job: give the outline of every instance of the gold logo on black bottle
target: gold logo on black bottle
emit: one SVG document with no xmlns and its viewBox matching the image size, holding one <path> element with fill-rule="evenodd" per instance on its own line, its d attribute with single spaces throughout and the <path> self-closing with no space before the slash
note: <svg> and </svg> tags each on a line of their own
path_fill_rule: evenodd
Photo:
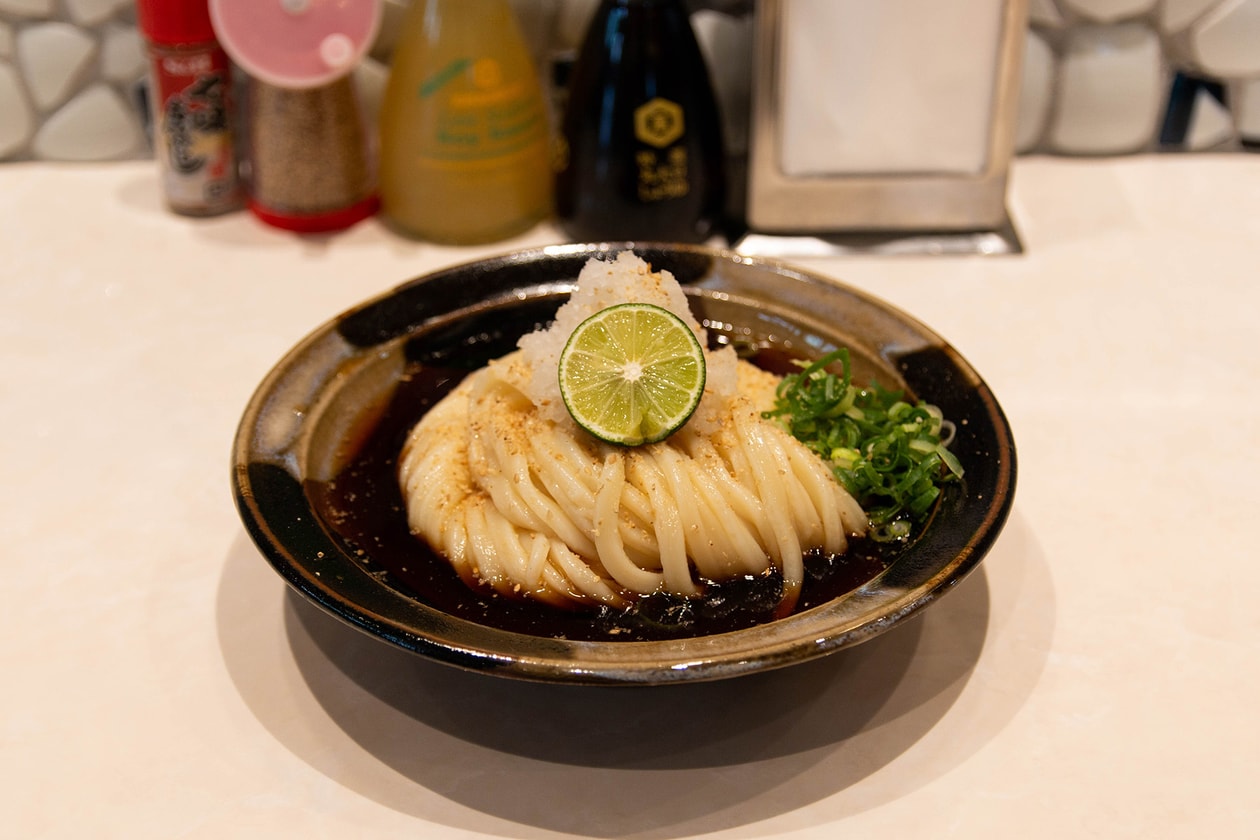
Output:
<svg viewBox="0 0 1260 840">
<path fill-rule="evenodd" d="M 637 108 L 634 113 L 635 134 L 637 139 L 656 148 L 664 148 L 681 137 L 684 131 L 684 116 L 682 108 L 676 103 L 659 97 L 650 100 Z"/>
<path fill-rule="evenodd" d="M 637 198 L 643 202 L 654 202 L 683 197 L 689 193 L 687 152 L 684 146 L 669 147 L 683 136 L 685 126 L 683 109 L 676 103 L 659 97 L 648 101 L 634 110 L 635 136 L 637 140 L 658 150 L 641 149 L 634 155 L 638 172 L 637 185 Z"/>
</svg>

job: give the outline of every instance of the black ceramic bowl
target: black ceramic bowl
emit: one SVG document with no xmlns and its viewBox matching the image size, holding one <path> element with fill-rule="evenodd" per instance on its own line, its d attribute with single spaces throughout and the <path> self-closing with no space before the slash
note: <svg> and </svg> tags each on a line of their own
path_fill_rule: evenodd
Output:
<svg viewBox="0 0 1260 840">
<path fill-rule="evenodd" d="M 245 526 L 267 560 L 298 592 L 332 614 L 393 645 L 457 666 L 525 679 L 581 683 L 649 684 L 724 678 L 801 662 L 867 640 L 926 608 L 973 569 L 996 539 L 1012 504 L 1016 471 L 1014 441 L 998 403 L 981 378 L 943 339 L 912 318 L 867 294 L 787 265 L 699 247 L 601 244 L 558 246 L 514 253 L 421 276 L 320 326 L 284 357 L 261 384 L 243 414 L 233 451 L 233 490 Z M 450 589 L 429 593 L 425 570 L 449 577 L 449 569 L 406 533 L 405 519 L 390 481 L 364 484 L 333 499 L 328 488 L 354 482 L 346 476 L 373 445 L 387 452 L 399 442 L 380 428 L 404 410 L 407 425 L 463 373 L 511 350 L 521 334 L 548 320 L 570 292 L 581 267 L 593 256 L 608 257 L 630 247 L 657 269 L 669 270 L 684 285 L 695 312 L 718 340 L 810 358 L 844 345 L 853 353 L 855 379 L 900 388 L 940 407 L 959 429 L 951 447 L 965 468 L 964 481 L 951 487 L 918 537 L 851 587 L 788 617 L 717 633 L 625 642 L 582 632 L 583 615 L 533 623 L 500 606 L 479 612 L 476 600 L 453 602 Z"/>
</svg>

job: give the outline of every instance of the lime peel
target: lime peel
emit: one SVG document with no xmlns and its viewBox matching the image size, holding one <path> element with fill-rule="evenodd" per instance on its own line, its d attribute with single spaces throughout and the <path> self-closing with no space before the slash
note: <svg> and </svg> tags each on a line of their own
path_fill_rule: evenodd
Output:
<svg viewBox="0 0 1260 840">
<path fill-rule="evenodd" d="M 558 377 L 561 396 L 572 418 L 583 429 L 603 441 L 629 447 L 661 441 L 682 427 L 695 411 L 703 395 L 706 378 L 705 353 L 696 335 L 682 319 L 664 308 L 649 303 L 625 303 L 600 310 L 581 322 L 569 337 L 559 357 Z"/>
</svg>

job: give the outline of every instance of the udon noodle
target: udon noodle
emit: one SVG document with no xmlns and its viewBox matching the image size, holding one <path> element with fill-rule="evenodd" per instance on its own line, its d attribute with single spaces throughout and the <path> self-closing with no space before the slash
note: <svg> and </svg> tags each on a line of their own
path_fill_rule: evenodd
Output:
<svg viewBox="0 0 1260 840">
<path fill-rule="evenodd" d="M 700 593 L 705 584 L 778 569 L 784 581 L 783 611 L 792 608 L 804 579 L 804 556 L 813 549 L 835 555 L 845 551 L 850 537 L 864 533 L 868 517 L 833 477 L 828 466 L 760 412 L 772 405 L 778 377 L 736 359 L 730 348 L 707 352 L 708 381 L 702 403 L 686 426 L 663 442 L 630 448 L 602 443 L 579 429 L 568 416 L 559 397 L 555 359 L 572 329 L 594 311 L 632 299 L 664 305 L 691 325 L 703 342 L 704 331 L 691 315 L 680 287 L 667 272 L 656 273 L 627 252 L 614 261 L 591 261 L 579 277 L 577 290 L 549 328 L 523 338 L 517 351 L 473 373 L 419 421 L 404 443 L 399 472 L 410 528 L 449 561 L 469 586 L 488 586 L 507 596 L 529 598 L 559 605 L 623 605 L 658 591 L 686 597 Z"/>
</svg>

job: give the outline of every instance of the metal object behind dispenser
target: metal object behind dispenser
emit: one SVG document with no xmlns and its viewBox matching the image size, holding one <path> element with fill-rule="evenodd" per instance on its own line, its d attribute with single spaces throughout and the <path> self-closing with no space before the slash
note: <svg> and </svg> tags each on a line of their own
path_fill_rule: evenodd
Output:
<svg viewBox="0 0 1260 840">
<path fill-rule="evenodd" d="M 784 164 L 785 24 L 788 14 L 799 16 L 815 12 L 835 16 L 838 6 L 821 6 L 809 0 L 760 0 L 756 8 L 752 118 L 749 155 L 747 219 L 754 234 L 821 234 L 856 232 L 938 231 L 943 232 L 983 231 L 1009 228 L 1005 199 L 1008 169 L 1013 155 L 1020 72 L 1027 17 L 1027 0 L 1003 0 L 992 11 L 1000 18 L 991 24 L 998 43 L 985 45 L 996 58 L 989 81 L 991 96 L 984 124 L 973 127 L 986 145 L 976 167 L 934 172 L 929 164 L 880 171 L 868 162 L 851 170 L 840 156 L 830 171 L 786 173 Z M 879 97 L 881 78 L 818 78 L 816 91 L 821 97 L 838 85 L 870 85 L 861 94 Z M 876 33 L 848 32 L 846 37 L 871 38 L 870 49 L 879 49 L 879 38 L 900 37 L 896 20 Z M 822 27 L 805 32 L 820 50 L 831 49 L 835 33 Z M 896 69 L 903 74 L 932 74 L 935 70 L 928 60 Z M 914 0 L 891 0 L 877 4 L 881 14 L 898 14 L 897 5 L 914 6 Z M 954 38 L 943 49 L 975 50 L 978 45 Z M 833 139 L 816 133 L 808 139 L 818 149 Z M 843 127 L 837 126 L 836 148 L 843 147 Z M 912 137 L 928 149 L 933 136 Z"/>
</svg>

